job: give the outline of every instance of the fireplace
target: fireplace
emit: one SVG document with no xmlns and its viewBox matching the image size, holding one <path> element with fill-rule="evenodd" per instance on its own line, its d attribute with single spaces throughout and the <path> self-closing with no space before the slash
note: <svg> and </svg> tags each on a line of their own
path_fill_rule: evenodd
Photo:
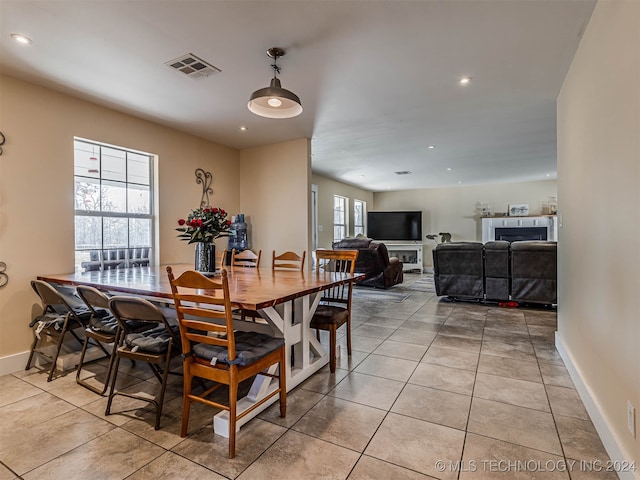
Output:
<svg viewBox="0 0 640 480">
<path fill-rule="evenodd" d="M 502 240 L 510 242 L 528 240 L 536 240 L 547 241 L 547 227 L 508 227 L 506 228 L 495 228 L 495 240 Z"/>
<path fill-rule="evenodd" d="M 500 217 L 482 218 L 482 242 L 485 243 L 489 241 L 500 240 L 505 240 L 510 242 L 524 240 L 557 241 L 557 225 L 556 216 L 533 216 L 531 217 Z"/>
</svg>

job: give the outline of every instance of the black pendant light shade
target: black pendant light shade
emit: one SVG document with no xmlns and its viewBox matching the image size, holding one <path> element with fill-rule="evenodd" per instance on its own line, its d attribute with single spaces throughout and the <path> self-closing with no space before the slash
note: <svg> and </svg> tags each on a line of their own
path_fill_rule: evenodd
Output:
<svg viewBox="0 0 640 480">
<path fill-rule="evenodd" d="M 256 91 L 252 94 L 248 103 L 248 109 L 255 114 L 263 117 L 272 118 L 292 118 L 302 113 L 303 109 L 299 97 L 292 92 L 281 87 L 281 81 L 275 76 L 279 73 L 280 69 L 277 65 L 277 59 L 285 54 L 284 50 L 275 47 L 267 50 L 267 54 L 276 61 L 272 66 L 274 70 L 274 74 L 269 87 L 263 88 Z"/>
</svg>

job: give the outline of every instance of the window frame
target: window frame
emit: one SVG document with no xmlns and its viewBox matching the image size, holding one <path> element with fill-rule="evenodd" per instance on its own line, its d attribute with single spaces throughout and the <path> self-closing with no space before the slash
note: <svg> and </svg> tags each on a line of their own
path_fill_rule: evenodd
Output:
<svg viewBox="0 0 640 480">
<path fill-rule="evenodd" d="M 354 237 L 359 234 L 366 235 L 366 206 L 367 206 L 366 202 L 358 199 L 353 199 L 353 233 Z M 356 208 L 358 204 L 361 205 L 361 219 L 362 223 L 358 225 L 357 221 Z M 356 230 L 361 229 L 361 232 Z"/>
<path fill-rule="evenodd" d="M 336 242 L 341 240 L 347 237 L 349 224 L 348 219 L 348 198 L 340 195 L 333 195 L 333 241 Z M 341 211 L 344 223 L 336 223 L 336 213 Z M 336 228 L 340 228 L 343 234 L 342 238 L 336 238 Z M 337 209 L 336 200 L 340 200 L 342 204 L 342 209 L 338 208 Z"/>
<path fill-rule="evenodd" d="M 143 264 L 148 265 L 153 263 L 155 247 L 155 229 L 156 225 L 155 210 L 156 201 L 154 180 L 155 168 L 155 155 L 120 146 L 116 146 L 74 136 L 74 261 L 76 271 L 82 271 L 81 262 L 78 257 L 80 252 L 99 252 L 98 259 L 100 271 L 107 267 L 105 252 L 111 252 L 124 250 L 126 253 L 123 259 L 124 267 L 128 267 Z M 100 235 L 100 248 L 77 248 L 76 222 L 79 217 L 100 219 L 100 227 L 102 231 Z M 97 149 L 98 171 L 98 176 L 81 175 L 77 174 L 76 152 L 78 143 L 85 144 L 92 148 Z M 104 148 L 117 151 L 124 152 L 124 181 L 114 179 L 103 176 L 103 163 L 102 152 Z M 126 246 L 116 247 L 105 246 L 105 226 L 104 219 L 123 219 L 127 220 L 126 237 Z M 98 192 L 98 209 L 89 210 L 77 208 L 77 181 L 82 181 L 99 185 Z M 125 211 L 113 211 L 103 210 L 104 184 L 123 186 L 125 194 Z M 131 187 L 143 186 L 149 195 L 149 213 L 128 212 L 129 206 L 129 194 Z M 147 173 L 148 183 L 130 181 L 129 177 L 131 160 L 128 155 L 148 157 L 148 169 Z M 149 245 L 131 245 L 131 227 L 130 220 L 149 220 Z M 148 249 L 147 255 L 143 257 L 137 257 L 133 251 Z"/>
</svg>

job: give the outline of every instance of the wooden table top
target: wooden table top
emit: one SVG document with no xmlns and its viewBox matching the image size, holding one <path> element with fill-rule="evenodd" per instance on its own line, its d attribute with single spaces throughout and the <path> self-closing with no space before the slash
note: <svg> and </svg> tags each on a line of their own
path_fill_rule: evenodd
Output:
<svg viewBox="0 0 640 480">
<path fill-rule="evenodd" d="M 282 303 L 300 297 L 324 290 L 334 285 L 361 279 L 365 275 L 357 273 L 353 275 L 331 272 L 274 271 L 270 269 L 238 268 L 233 269 L 227 268 L 231 302 L 242 308 L 256 310 Z M 135 295 L 172 299 L 171 290 L 165 266 L 150 266 L 79 273 L 39 275 L 38 280 L 61 284 L 94 286 L 100 290 Z M 176 277 L 187 270 L 193 269 L 192 265 L 176 264 L 171 266 Z"/>
</svg>

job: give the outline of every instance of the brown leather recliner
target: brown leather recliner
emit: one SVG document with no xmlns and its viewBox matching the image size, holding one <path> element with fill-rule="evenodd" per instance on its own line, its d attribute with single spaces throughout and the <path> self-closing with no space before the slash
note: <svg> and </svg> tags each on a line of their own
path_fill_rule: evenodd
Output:
<svg viewBox="0 0 640 480">
<path fill-rule="evenodd" d="M 347 238 L 332 244 L 332 249 L 356 249 L 359 253 L 356 262 L 355 272 L 366 273 L 366 278 L 356 284 L 358 285 L 369 286 L 386 289 L 392 286 L 403 282 L 403 263 L 396 257 L 389 257 L 387 248 L 385 244 L 380 242 L 375 242 L 368 238 Z"/>
</svg>

